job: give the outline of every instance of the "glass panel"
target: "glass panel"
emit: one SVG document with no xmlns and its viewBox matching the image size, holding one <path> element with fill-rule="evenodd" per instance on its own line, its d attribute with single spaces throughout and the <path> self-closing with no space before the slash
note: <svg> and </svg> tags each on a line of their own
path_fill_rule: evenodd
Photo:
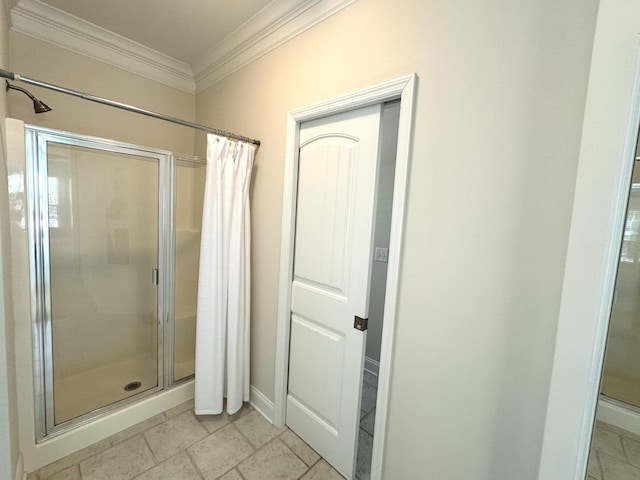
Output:
<svg viewBox="0 0 640 480">
<path fill-rule="evenodd" d="M 175 270 L 175 302 L 174 351 L 174 380 L 179 380 L 194 374 L 195 370 L 195 342 L 196 310 L 202 213 L 204 193 L 205 165 L 191 162 L 177 162 L 176 169 L 176 247 Z"/>
<path fill-rule="evenodd" d="M 608 336 L 607 351 L 602 383 L 602 393 L 608 397 L 636 406 L 640 407 L 640 351 L 640 238 L 639 234 L 640 220 L 640 184 L 634 184 L 631 189 L 622 246 Z"/>
<path fill-rule="evenodd" d="M 48 142 L 48 197 L 50 256 L 50 279 L 54 404 L 54 416 L 56 425 L 154 387 L 158 385 L 157 287 L 152 283 L 152 269 L 157 268 L 158 220 L 158 160 L 124 154 Z"/>
</svg>

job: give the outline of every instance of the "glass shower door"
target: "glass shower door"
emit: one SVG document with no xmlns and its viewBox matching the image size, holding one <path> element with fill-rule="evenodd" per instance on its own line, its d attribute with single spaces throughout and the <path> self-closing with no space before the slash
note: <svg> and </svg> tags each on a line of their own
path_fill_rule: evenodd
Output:
<svg viewBox="0 0 640 480">
<path fill-rule="evenodd" d="M 175 280 L 174 298 L 175 312 L 174 332 L 173 381 L 179 381 L 195 374 L 195 336 L 201 229 L 204 194 L 205 163 L 180 160 L 176 162 L 175 177 Z"/>
<path fill-rule="evenodd" d="M 158 320 L 158 266 L 160 159 L 124 149 L 103 149 L 89 143 L 56 141 L 39 138 L 40 202 L 46 201 L 46 207 L 42 207 L 40 231 L 46 246 L 48 236 L 48 252 L 42 252 L 45 259 L 43 272 L 45 289 L 43 312 L 43 332 L 51 337 L 44 351 L 45 377 L 52 385 L 46 385 L 48 429 L 143 392 L 162 388 L 161 333 Z"/>
<path fill-rule="evenodd" d="M 640 408 L 640 341 L 640 184 L 633 184 L 630 194 L 620 258 L 617 275 L 613 307 L 612 307 L 601 391 L 605 396 Z"/>
</svg>

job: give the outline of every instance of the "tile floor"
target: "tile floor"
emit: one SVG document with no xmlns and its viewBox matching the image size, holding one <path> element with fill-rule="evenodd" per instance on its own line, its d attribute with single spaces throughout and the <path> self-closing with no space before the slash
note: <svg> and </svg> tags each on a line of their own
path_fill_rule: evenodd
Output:
<svg viewBox="0 0 640 480">
<path fill-rule="evenodd" d="M 192 401 L 171 409 L 29 474 L 28 480 L 275 480 L 343 480 L 342 476 L 304 442 L 286 427 L 276 429 L 248 404 L 236 415 L 195 416 Z M 356 480 L 369 480 L 377 390 L 377 377 L 365 372 L 363 386 L 356 475 Z"/>
<path fill-rule="evenodd" d="M 603 422 L 597 421 L 593 436 L 587 475 L 588 480 L 640 480 L 640 436 L 631 433 Z"/>
<path fill-rule="evenodd" d="M 274 427 L 248 404 L 237 415 L 194 416 L 193 402 L 187 402 L 42 468 L 28 475 L 29 480 L 273 480 L 345 480 L 328 463 L 289 429 Z"/>
<path fill-rule="evenodd" d="M 373 437 L 375 421 L 377 390 L 377 377 L 365 371 L 362 389 L 361 411 L 356 468 L 356 480 L 369 480 L 372 455 Z"/>
</svg>

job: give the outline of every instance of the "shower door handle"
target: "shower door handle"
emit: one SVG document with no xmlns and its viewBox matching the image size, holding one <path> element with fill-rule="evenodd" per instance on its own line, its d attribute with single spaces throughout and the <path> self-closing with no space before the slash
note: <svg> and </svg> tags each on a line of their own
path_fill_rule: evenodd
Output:
<svg viewBox="0 0 640 480">
<path fill-rule="evenodd" d="M 152 283 L 157 286 L 159 283 L 159 272 L 157 268 L 153 268 L 155 269 L 152 269 Z"/>
</svg>

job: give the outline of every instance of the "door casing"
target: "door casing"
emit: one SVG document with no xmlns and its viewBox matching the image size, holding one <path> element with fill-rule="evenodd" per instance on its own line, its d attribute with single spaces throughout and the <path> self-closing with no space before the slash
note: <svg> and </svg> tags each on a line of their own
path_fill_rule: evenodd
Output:
<svg viewBox="0 0 640 480">
<path fill-rule="evenodd" d="M 417 86 L 417 76 L 412 74 L 316 104 L 288 112 L 286 142 L 280 267 L 274 397 L 274 424 L 278 426 L 285 425 L 289 357 L 291 282 L 293 269 L 300 123 L 307 121 L 388 101 L 400 99 L 400 110 L 391 227 L 388 258 L 388 267 L 378 383 L 378 389 L 371 472 L 371 480 L 381 480 L 386 421 L 388 405 L 393 341 L 399 285 L 399 272 L 411 143 L 415 91 Z"/>
</svg>

